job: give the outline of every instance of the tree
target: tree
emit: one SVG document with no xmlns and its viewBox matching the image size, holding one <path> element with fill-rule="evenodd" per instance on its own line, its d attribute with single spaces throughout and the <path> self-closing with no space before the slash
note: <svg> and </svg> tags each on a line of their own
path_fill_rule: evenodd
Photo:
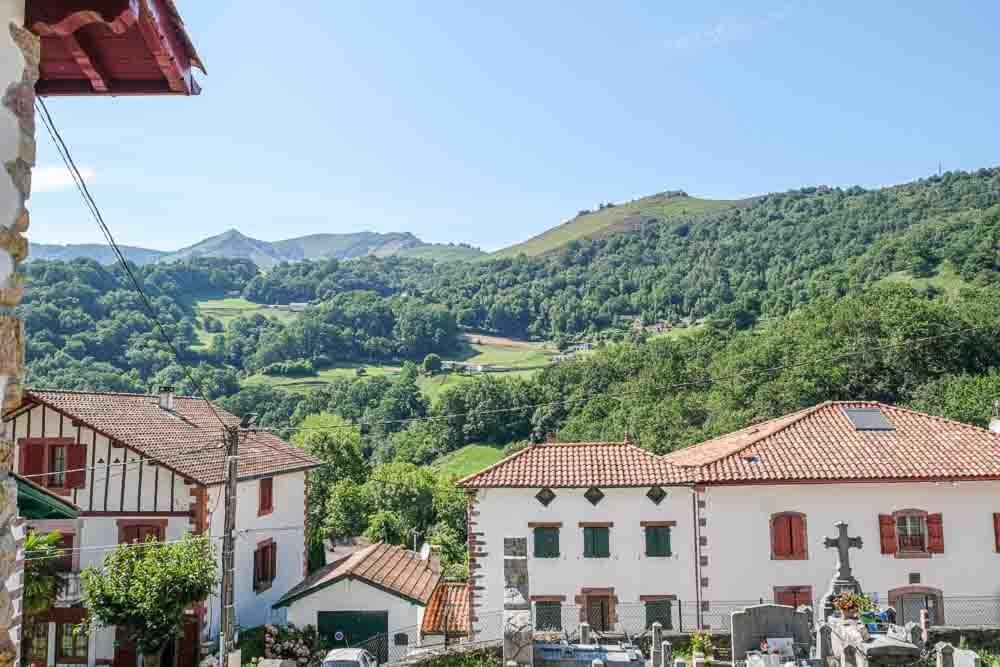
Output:
<svg viewBox="0 0 1000 667">
<path fill-rule="evenodd" d="M 25 538 L 24 548 L 25 552 L 25 563 L 23 601 L 24 610 L 29 615 L 42 613 L 50 608 L 65 585 L 65 580 L 59 569 L 59 563 L 63 556 L 59 550 L 61 535 L 57 532 L 45 533 L 29 532 Z"/>
<path fill-rule="evenodd" d="M 433 375 L 440 371 L 442 367 L 442 361 L 440 356 L 434 353 L 428 353 L 423 360 L 422 368 L 425 374 L 429 375 Z"/>
<path fill-rule="evenodd" d="M 161 653 L 169 641 L 180 635 L 185 611 L 190 605 L 201 602 L 212 592 L 216 576 L 216 562 L 209 542 L 201 538 L 187 536 L 180 541 L 169 543 L 150 542 L 140 546 L 121 546 L 107 556 L 102 567 L 90 566 L 81 573 L 83 588 L 83 604 L 88 612 L 83 624 L 92 631 L 102 628 L 115 627 L 126 629 L 149 667 L 159 667 Z"/>
</svg>

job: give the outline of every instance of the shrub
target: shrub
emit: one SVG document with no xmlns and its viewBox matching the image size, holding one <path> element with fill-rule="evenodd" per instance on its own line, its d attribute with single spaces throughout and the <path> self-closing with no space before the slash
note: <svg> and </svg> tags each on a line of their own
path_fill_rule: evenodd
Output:
<svg viewBox="0 0 1000 667">
<path fill-rule="evenodd" d="M 260 369 L 262 374 L 292 377 L 299 377 L 312 376 L 316 375 L 316 370 L 312 361 L 303 359 L 289 361 L 277 362 L 266 365 Z"/>
</svg>

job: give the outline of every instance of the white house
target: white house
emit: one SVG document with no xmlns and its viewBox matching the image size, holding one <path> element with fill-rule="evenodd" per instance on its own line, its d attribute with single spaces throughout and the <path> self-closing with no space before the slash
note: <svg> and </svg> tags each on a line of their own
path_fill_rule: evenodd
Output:
<svg viewBox="0 0 1000 667">
<path fill-rule="evenodd" d="M 439 586 L 441 571 L 438 553 L 426 547 L 421 553 L 379 542 L 354 551 L 333 561 L 302 580 L 275 603 L 275 608 L 286 608 L 286 621 L 299 627 L 312 625 L 333 645 L 356 645 L 376 637 L 382 637 L 368 648 L 382 663 L 391 656 L 396 657 L 419 645 L 425 610 Z M 429 628 L 429 634 L 437 634 L 434 628 Z M 439 618 L 435 610 L 431 617 Z M 443 604 L 439 601 L 434 609 Z"/>
<path fill-rule="evenodd" d="M 502 538 L 528 535 L 530 588 L 537 626 L 572 625 L 585 617 L 596 627 L 633 631 L 656 619 L 675 629 L 725 628 L 730 610 L 762 599 L 787 604 L 818 603 L 826 591 L 836 559 L 823 545 L 837 521 L 847 522 L 851 536 L 861 536 L 864 547 L 851 553 L 854 571 L 865 589 L 896 608 L 904 621 L 915 620 L 920 609 L 929 609 L 933 623 L 994 624 L 1000 622 L 1000 477 L 1000 434 L 938 417 L 873 402 L 829 402 L 661 457 L 627 444 L 535 445 L 459 482 L 469 493 L 471 619 L 477 632 L 476 617 L 502 607 Z"/>
<path fill-rule="evenodd" d="M 72 549 L 70 589 L 78 594 L 61 601 L 49 622 L 56 625 L 57 663 L 134 667 L 138 655 L 130 643 L 116 640 L 113 630 L 63 642 L 72 625 L 82 619 L 77 571 L 89 565 L 100 563 L 113 545 L 145 539 L 176 540 L 186 534 L 209 535 L 217 554 L 221 551 L 223 462 L 222 427 L 216 415 L 228 425 L 238 424 L 239 418 L 198 398 L 175 397 L 170 389 L 154 395 L 36 390 L 26 390 L 21 406 L 3 416 L 17 446 L 14 469 L 24 477 L 79 507 L 79 519 L 29 522 L 29 529 L 44 532 L 58 530 L 64 537 L 64 546 Z M 269 433 L 255 432 L 241 440 L 239 466 L 236 569 L 248 575 L 236 578 L 236 623 L 247 628 L 267 621 L 273 603 L 302 577 L 305 570 L 305 491 L 307 471 L 318 462 Z M 179 666 L 198 664 L 200 641 L 215 640 L 219 626 L 218 598 L 213 598 L 191 612 L 184 638 L 171 647 Z"/>
</svg>

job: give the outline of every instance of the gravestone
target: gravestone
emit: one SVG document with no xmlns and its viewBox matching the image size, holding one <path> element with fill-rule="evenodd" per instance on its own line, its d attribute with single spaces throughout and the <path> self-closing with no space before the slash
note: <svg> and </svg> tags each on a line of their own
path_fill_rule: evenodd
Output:
<svg viewBox="0 0 1000 667">
<path fill-rule="evenodd" d="M 833 599 L 845 592 L 864 593 L 858 580 L 854 577 L 850 563 L 850 548 L 862 549 L 863 544 L 862 537 L 849 537 L 847 524 L 839 521 L 835 526 L 838 533 L 836 537 L 826 538 L 824 542 L 825 548 L 837 548 L 837 564 L 836 571 L 829 588 L 823 599 L 823 619 L 829 619 L 834 613 Z"/>
<path fill-rule="evenodd" d="M 533 645 L 534 641 L 529 590 L 527 543 L 527 537 L 504 537 L 504 593 L 503 616 L 504 623 L 503 658 L 505 665 L 533 665 Z"/>
<path fill-rule="evenodd" d="M 811 613 L 794 609 L 788 606 L 769 604 L 748 607 L 741 611 L 732 612 L 731 619 L 732 658 L 735 661 L 745 660 L 747 651 L 758 650 L 762 641 L 768 638 L 790 637 L 794 643 L 800 645 L 809 645 L 811 641 Z"/>
</svg>

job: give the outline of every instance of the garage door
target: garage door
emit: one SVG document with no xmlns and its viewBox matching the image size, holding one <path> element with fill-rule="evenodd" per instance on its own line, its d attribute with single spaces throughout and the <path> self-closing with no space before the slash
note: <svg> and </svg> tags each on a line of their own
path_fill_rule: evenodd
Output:
<svg viewBox="0 0 1000 667">
<path fill-rule="evenodd" d="M 377 635 L 388 635 L 388 611 L 323 611 L 318 612 L 317 627 L 319 634 L 324 637 L 330 646 L 334 648 L 345 647 L 354 647 Z M 388 646 L 387 641 L 377 642 L 378 650 L 371 652 L 381 654 L 376 656 L 380 663 L 388 661 Z"/>
</svg>

